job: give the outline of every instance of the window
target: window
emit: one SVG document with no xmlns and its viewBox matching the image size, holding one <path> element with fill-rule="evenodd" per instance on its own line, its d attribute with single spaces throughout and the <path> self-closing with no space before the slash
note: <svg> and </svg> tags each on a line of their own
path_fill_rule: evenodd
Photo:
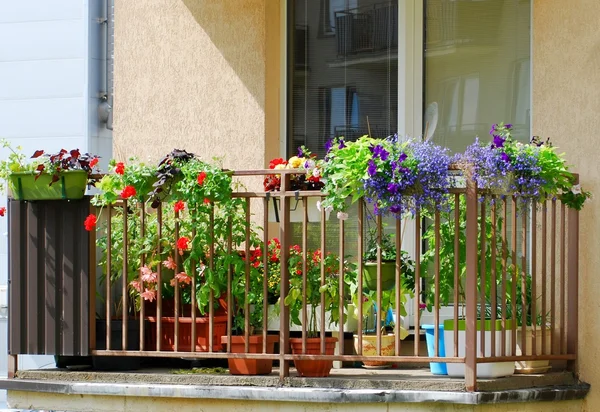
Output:
<svg viewBox="0 0 600 412">
<path fill-rule="evenodd" d="M 387 136 L 397 131 L 398 89 L 398 1 L 320 0 L 288 0 L 288 10 L 291 14 L 288 24 L 289 35 L 294 37 L 289 44 L 294 45 L 295 50 L 289 51 L 288 78 L 291 83 L 291 94 L 288 98 L 288 154 L 296 153 L 298 143 L 304 143 L 315 153 L 323 157 L 325 142 L 336 135 L 352 140 L 369 133 L 374 136 Z M 332 36 L 320 36 L 315 33 L 323 33 L 323 20 Z"/>
</svg>

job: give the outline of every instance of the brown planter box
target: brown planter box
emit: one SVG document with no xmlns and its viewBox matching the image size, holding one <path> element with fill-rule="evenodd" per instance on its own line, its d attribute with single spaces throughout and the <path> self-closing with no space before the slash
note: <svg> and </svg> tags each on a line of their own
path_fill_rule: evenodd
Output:
<svg viewBox="0 0 600 412">
<path fill-rule="evenodd" d="M 175 351 L 175 317 L 161 317 L 161 340 L 160 347 L 161 351 Z M 209 317 L 198 317 L 196 320 L 196 334 L 195 351 L 200 352 L 209 352 Z M 179 345 L 178 350 L 184 352 L 192 352 L 192 317 L 179 317 Z M 227 316 L 215 316 L 213 319 L 213 334 L 212 338 L 213 348 L 213 352 L 222 351 L 221 338 L 226 332 Z M 147 350 L 156 350 L 157 344 L 156 340 L 157 334 L 157 318 L 149 315 L 146 319 L 150 322 L 150 333 L 146 341 Z"/>
</svg>

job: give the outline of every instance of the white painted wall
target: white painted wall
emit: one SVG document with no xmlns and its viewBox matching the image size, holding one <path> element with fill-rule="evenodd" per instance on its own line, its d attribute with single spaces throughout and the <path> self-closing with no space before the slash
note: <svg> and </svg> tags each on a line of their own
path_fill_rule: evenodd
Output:
<svg viewBox="0 0 600 412">
<path fill-rule="evenodd" d="M 98 121 L 97 110 L 100 92 L 105 90 L 106 55 L 104 50 L 106 24 L 99 23 L 97 19 L 106 15 L 106 0 L 0 0 L 0 137 L 9 139 L 14 146 L 21 145 L 26 155 L 40 149 L 52 152 L 62 148 L 69 149 L 76 148 L 102 156 L 105 165 L 112 155 L 112 132 Z M 7 282 L 7 255 L 6 218 L 0 218 L 0 291 Z M 6 322 L 0 322 L 0 348 L 5 348 L 6 336 Z M 23 359 L 24 363 L 39 366 L 48 364 L 47 359 Z M 0 373 L 6 373 L 5 349 L 0 356 Z M 0 207 L 6 204 L 5 196 L 0 196 Z M 0 157 L 5 158 L 8 154 L 2 150 Z M 4 313 L 0 307 L 0 319 Z M 0 305 L 5 299 L 0 298 Z"/>
</svg>

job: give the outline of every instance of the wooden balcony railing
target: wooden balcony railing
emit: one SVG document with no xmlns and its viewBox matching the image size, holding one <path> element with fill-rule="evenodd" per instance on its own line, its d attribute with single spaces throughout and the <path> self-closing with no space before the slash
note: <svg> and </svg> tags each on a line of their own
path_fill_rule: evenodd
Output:
<svg viewBox="0 0 600 412">
<path fill-rule="evenodd" d="M 256 281 L 261 282 L 264 298 L 270 289 L 268 240 L 277 236 L 281 244 L 279 296 L 286 297 L 293 276 L 302 276 L 302 308 L 299 315 L 302 325 L 296 333 L 301 339 L 301 353 L 291 354 L 290 311 L 283 298 L 279 300 L 279 353 L 268 353 L 266 342 L 257 353 L 250 353 L 247 344 L 243 353 L 231 353 L 234 307 L 240 304 L 232 294 L 234 275 L 232 266 L 227 272 L 226 291 L 221 297 L 209 291 L 206 317 L 198 313 L 196 299 L 191 299 L 191 307 L 183 307 L 179 288 L 175 288 L 173 306 L 159 292 L 154 303 L 146 302 L 131 294 L 131 270 L 127 259 L 134 241 L 125 230 L 116 235 L 112 227 L 117 220 L 126 228 L 135 220 L 142 234 L 152 232 L 163 242 L 175 243 L 179 236 L 179 223 L 166 227 L 163 206 L 154 210 L 144 204 L 133 207 L 125 201 L 105 209 L 106 229 L 97 233 L 107 251 L 101 277 L 96 279 L 97 268 L 92 264 L 89 273 L 90 296 L 97 294 L 100 298 L 90 302 L 89 313 L 98 313 L 107 331 L 100 336 L 94 323 L 90 323 L 90 354 L 108 356 L 257 359 L 278 361 L 280 378 L 288 377 L 290 362 L 303 360 L 372 361 L 403 363 L 444 362 L 449 366 L 463 363 L 466 389 L 473 391 L 477 386 L 477 370 L 484 364 L 533 360 L 567 361 L 569 368 L 576 358 L 578 325 L 577 308 L 578 280 L 578 213 L 553 198 L 539 204 L 512 197 L 504 197 L 478 189 L 472 181 L 466 179 L 466 187 L 451 189 L 450 210 L 426 214 L 417 210 L 413 218 L 392 223 L 396 250 L 413 246 L 414 270 L 414 325 L 419 325 L 423 301 L 430 304 L 434 320 L 434 348 L 431 354 L 421 353 L 417 327 L 414 343 L 402 342 L 400 327 L 389 330 L 394 336 L 394 356 L 383 352 L 385 314 L 381 309 L 368 321 L 375 324 L 376 356 L 365 356 L 361 350 L 367 327 L 363 305 L 348 309 L 353 293 L 362 298 L 365 286 L 363 257 L 366 225 L 374 225 L 376 236 L 383 236 L 383 218 L 377 217 L 374 221 L 365 216 L 365 205 L 360 201 L 348 220 L 328 219 L 325 210 L 320 211 L 320 223 L 309 221 L 309 200 L 322 197 L 319 192 L 289 190 L 289 176 L 293 171 L 283 170 L 281 192 L 237 191 L 233 196 L 243 200 L 243 219 L 247 224 L 229 229 L 228 254 L 236 247 L 230 239 L 241 236 L 247 240 L 240 251 L 246 258 L 242 271 L 244 286 L 244 337 L 248 343 L 250 316 L 254 309 L 247 302 L 251 280 L 249 229 L 253 221 L 261 227 L 263 273 Z M 19 236 L 30 236 L 54 215 L 48 213 L 36 214 L 37 207 L 27 209 L 27 213 L 16 213 L 11 202 L 10 327 L 11 343 L 40 323 L 29 320 L 42 304 L 29 294 L 45 295 L 27 284 L 41 279 L 36 275 L 31 279 L 29 266 L 20 264 L 29 253 L 42 259 L 44 255 L 33 250 L 38 244 L 21 240 Z M 338 313 L 317 313 L 320 354 L 306 354 L 309 317 L 313 315 L 307 304 L 307 266 L 310 262 L 309 248 L 319 248 L 323 257 L 328 251 L 338 256 L 337 285 Z M 341 339 L 347 331 L 356 334 L 357 350 L 347 354 L 341 344 L 336 354 L 325 354 L 326 339 L 333 331 Z M 453 332 L 445 331 L 446 357 L 440 356 L 440 308 L 447 296 L 453 304 Z M 378 253 L 375 307 L 384 308 L 381 253 Z M 234 179 L 255 182 L 272 170 L 234 171 Z M 297 243 L 300 248 L 299 274 L 289 273 L 290 247 Z M 156 267 L 159 285 L 178 271 L 182 256 L 175 253 L 175 264 L 179 267 L 169 275 L 163 265 Z M 201 263 L 212 269 L 219 250 L 217 245 L 211 245 L 206 261 L 191 263 L 195 270 Z M 271 310 L 264 303 L 261 335 L 265 338 L 269 334 Z M 401 286 L 405 276 L 398 253 L 393 283 Z M 280 222 L 269 222 L 269 210 L 277 199 Z M 299 223 L 291 223 L 291 212 L 299 204 L 304 206 Z M 351 290 L 352 277 L 338 275 L 347 272 L 348 263 L 355 265 L 355 290 Z M 12 345 L 11 354 L 30 353 L 25 345 Z M 395 304 L 392 316 L 400 324 L 402 306 Z M 120 256 L 120 273 L 113 277 L 114 256 Z M 332 274 L 321 264 L 321 285 Z M 403 291 L 397 286 L 393 293 L 394 302 L 401 302 Z M 208 337 L 203 343 L 194 344 L 202 330 Z M 412 236 L 403 238 L 404 227 L 413 226 Z M 346 320 L 336 325 L 327 325 L 330 317 Z M 490 323 L 489 334 L 476 324 Z M 198 281 L 194 275 L 190 290 L 197 290 Z M 76 250 L 93 253 L 93 248 L 80 246 Z M 225 344 L 210 337 L 223 335 Z M 151 255 L 142 253 L 142 266 Z M 64 306 L 65 317 L 69 317 L 68 311 L 77 309 Z M 325 307 L 325 295 L 321 290 L 321 305 Z M 533 340 L 526 338 L 528 329 L 532 330 Z M 17 233 L 17 228 L 27 228 L 30 232 Z M 217 301 L 224 303 L 225 310 L 218 308 Z M 466 326 L 457 327 L 462 318 Z M 183 338 L 185 329 L 191 338 Z"/>
</svg>

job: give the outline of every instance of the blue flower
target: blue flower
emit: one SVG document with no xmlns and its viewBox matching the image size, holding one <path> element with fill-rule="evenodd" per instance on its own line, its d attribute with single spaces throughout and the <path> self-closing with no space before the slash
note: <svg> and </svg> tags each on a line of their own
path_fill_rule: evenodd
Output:
<svg viewBox="0 0 600 412">
<path fill-rule="evenodd" d="M 333 145 L 333 139 L 329 139 L 325 144 L 325 149 L 326 153 L 329 153 Z"/>
</svg>

